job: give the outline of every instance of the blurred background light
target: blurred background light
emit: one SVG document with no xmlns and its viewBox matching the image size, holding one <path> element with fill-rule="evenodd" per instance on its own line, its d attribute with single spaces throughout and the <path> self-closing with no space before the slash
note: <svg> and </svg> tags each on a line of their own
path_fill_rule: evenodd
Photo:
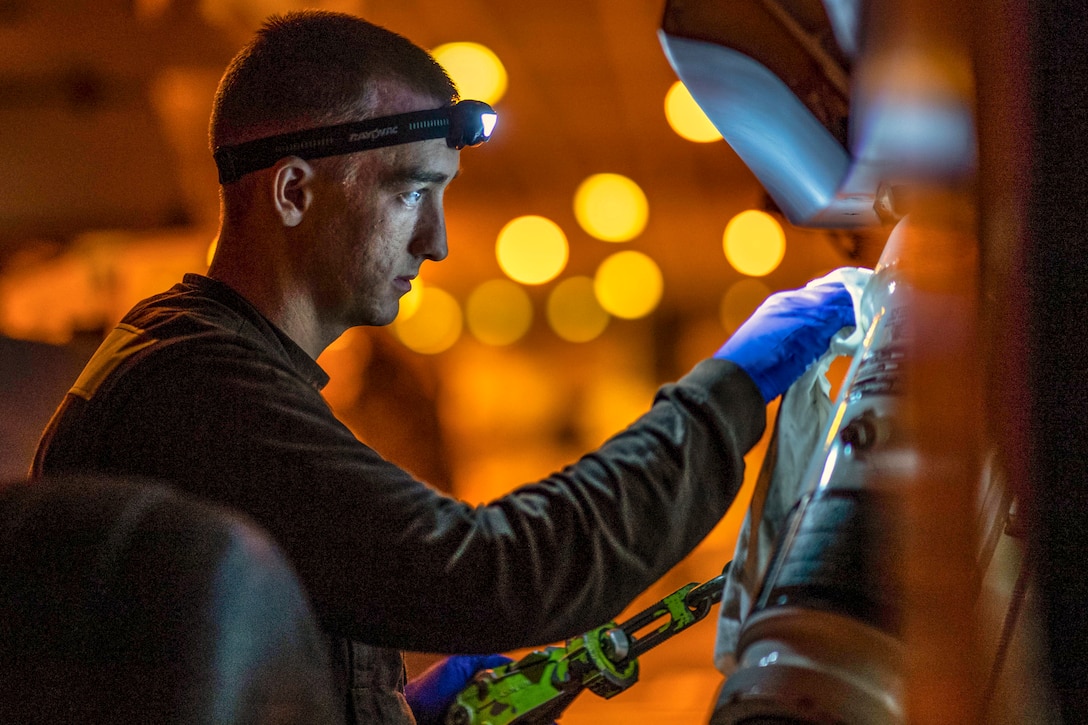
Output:
<svg viewBox="0 0 1088 725">
<path fill-rule="evenodd" d="M 676 81 L 670 88 L 665 97 L 665 112 L 668 123 L 675 133 L 688 140 L 700 143 L 707 143 L 723 139 L 721 134 L 698 105 L 682 82 Z"/>
<path fill-rule="evenodd" d="M 663 276 L 658 266 L 648 255 L 632 250 L 615 253 L 605 259 L 598 268 L 594 280 L 594 291 L 600 306 L 613 315 L 626 319 L 635 319 L 646 316 L 657 307 L 663 293 Z"/>
<path fill-rule="evenodd" d="M 418 277 L 412 281 L 411 289 L 400 298 L 399 305 L 398 320 L 405 320 L 414 315 L 421 305 L 424 287 L 424 283 L 422 279 Z"/>
<path fill-rule="evenodd" d="M 496 54 L 484 45 L 472 42 L 453 42 L 438 46 L 432 51 L 432 55 L 446 70 L 455 83 L 462 98 L 483 101 L 493 105 L 501 99 L 507 89 L 507 74 L 504 66 Z"/>
<path fill-rule="evenodd" d="M 486 344 L 496 346 L 508 345 L 520 339 L 529 330 L 532 320 L 532 303 L 526 291 L 515 283 L 505 279 L 494 279 L 485 282 L 476 287 L 467 299 L 465 314 L 467 326 L 475 338 Z"/>
<path fill-rule="evenodd" d="M 757 210 L 747 210 L 736 215 L 729 221 L 724 232 L 723 245 L 726 258 L 734 269 L 743 274 L 754 277 L 765 276 L 776 269 L 785 256 L 785 235 L 781 226 L 775 218 L 765 212 Z"/>
<path fill-rule="evenodd" d="M 645 194 L 636 182 L 622 175 L 611 173 L 600 173 L 588 177 L 577 188 L 574 199 L 574 210 L 577 221 L 588 234 L 603 241 L 614 242 L 626 242 L 639 235 L 645 228 L 648 218 L 648 202 Z"/>
<path fill-rule="evenodd" d="M 751 314 L 771 293 L 771 289 L 759 279 L 751 278 L 744 278 L 731 285 L 722 297 L 720 305 L 720 321 L 726 332 L 730 334 L 738 328 Z"/>
<path fill-rule="evenodd" d="M 393 324 L 393 331 L 403 344 L 414 351 L 426 354 L 434 354 L 448 350 L 458 339 L 462 330 L 462 314 L 459 304 L 450 294 L 437 287 L 427 286 L 421 292 L 419 305 L 415 313 L 405 319 L 398 317 Z"/>
<path fill-rule="evenodd" d="M 597 300 L 592 279 L 585 276 L 575 276 L 563 280 L 552 290 L 547 300 L 546 313 L 547 319 L 553 331 L 561 338 L 570 342 L 588 342 L 598 337 L 607 327 L 610 317 Z"/>
<path fill-rule="evenodd" d="M 499 233 L 496 246 L 496 253 L 499 265 L 505 274 L 515 281 L 531 285 L 541 284 L 553 279 L 561 273 L 565 267 L 569 256 L 569 246 L 566 236 L 556 223 L 544 217 L 529 215 L 515 218 L 504 226 Z"/>
</svg>

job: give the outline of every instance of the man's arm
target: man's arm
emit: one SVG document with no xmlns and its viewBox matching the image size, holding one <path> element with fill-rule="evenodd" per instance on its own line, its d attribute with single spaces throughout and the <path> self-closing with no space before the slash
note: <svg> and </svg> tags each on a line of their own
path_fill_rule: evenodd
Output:
<svg viewBox="0 0 1088 725">
<path fill-rule="evenodd" d="M 554 641 L 585 631 L 612 617 L 695 546 L 724 514 L 741 484 L 744 455 L 758 439 L 765 425 L 764 394 L 753 381 L 760 358 L 748 344 L 740 345 L 748 373 L 729 360 L 707 360 L 677 383 L 663 387 L 649 413 L 572 466 L 478 508 L 437 493 L 356 440 L 332 415 L 323 399 L 287 366 L 223 337 L 174 345 L 139 364 L 114 388 L 98 434 L 104 442 L 94 463 L 101 471 L 157 477 L 250 515 L 283 546 L 313 598 L 317 613 L 330 631 L 372 644 L 435 651 L 490 652 Z M 821 341 L 805 333 L 814 326 L 841 328 L 840 311 L 808 319 L 812 302 L 806 300 L 802 315 L 774 314 L 769 328 L 758 313 L 737 334 L 757 347 L 774 342 L 772 379 L 783 365 L 800 371 Z"/>
<path fill-rule="evenodd" d="M 371 644 L 435 651 L 498 651 L 555 640 L 584 631 L 611 617 L 693 548 L 719 520 L 742 482 L 744 453 L 758 440 L 764 425 L 764 404 L 750 378 L 728 361 L 706 361 L 678 383 L 663 388 L 651 410 L 636 423 L 572 466 L 478 508 L 438 493 L 362 444 L 333 416 L 319 395 L 286 372 L 228 346 L 202 345 L 200 349 L 177 350 L 131 375 L 119 396 L 125 403 L 112 413 L 104 458 L 110 467 L 158 478 L 246 513 L 281 543 L 312 596 L 319 616 L 330 630 Z"/>
</svg>

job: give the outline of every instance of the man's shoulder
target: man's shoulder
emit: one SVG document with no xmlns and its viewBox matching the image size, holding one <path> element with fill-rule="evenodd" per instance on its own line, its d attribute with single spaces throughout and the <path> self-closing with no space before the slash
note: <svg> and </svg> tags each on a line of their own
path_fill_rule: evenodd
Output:
<svg viewBox="0 0 1088 725">
<path fill-rule="evenodd" d="M 90 401 L 104 383 L 111 389 L 118 385 L 158 388 L 162 378 L 172 381 L 171 389 L 180 388 L 182 381 L 194 376 L 208 375 L 209 368 L 240 366 L 250 369 L 250 374 L 277 376 L 277 370 L 290 368 L 275 337 L 229 298 L 209 292 L 200 286 L 183 282 L 166 291 L 139 302 L 128 312 L 105 339 L 85 368 L 71 392 Z"/>
<path fill-rule="evenodd" d="M 200 285 L 191 284 L 187 275 L 186 282 L 180 283 L 167 291 L 148 298 L 136 304 L 122 319 L 121 324 L 140 331 L 144 334 L 161 340 L 186 337 L 191 335 L 220 333 L 230 337 L 245 337 L 245 330 L 253 325 L 243 309 Z"/>
<path fill-rule="evenodd" d="M 219 358 L 234 356 L 265 364 L 279 372 L 287 371 L 305 381 L 307 385 L 320 389 L 327 381 L 327 376 L 317 363 L 293 340 L 277 327 L 243 296 L 221 281 L 195 274 L 187 274 L 183 281 L 166 292 L 147 299 L 136 305 L 121 321 L 146 339 L 154 342 L 152 353 L 158 355 L 165 348 L 188 350 L 205 355 L 218 353 Z"/>
</svg>

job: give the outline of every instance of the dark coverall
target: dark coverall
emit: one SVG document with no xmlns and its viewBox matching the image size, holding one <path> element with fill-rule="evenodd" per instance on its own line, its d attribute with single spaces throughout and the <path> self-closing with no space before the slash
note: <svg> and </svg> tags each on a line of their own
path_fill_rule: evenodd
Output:
<svg viewBox="0 0 1088 725">
<path fill-rule="evenodd" d="M 350 723 L 412 723 L 402 692 L 405 674 L 400 649 L 439 652 L 497 652 L 560 641 L 607 622 L 696 546 L 722 517 L 742 483 L 744 454 L 757 442 L 765 426 L 765 405 L 753 381 L 733 363 L 706 360 L 676 383 L 661 387 L 649 412 L 577 463 L 482 506 L 471 506 L 435 491 L 363 444 L 336 419 L 319 392 L 328 377 L 312 358 L 227 285 L 192 273 L 170 290 L 137 304 L 107 338 L 61 404 L 43 435 L 31 477 L 94 473 L 156 479 L 248 515 L 282 546 L 309 594 L 321 625 L 333 641 L 333 661 Z"/>
</svg>

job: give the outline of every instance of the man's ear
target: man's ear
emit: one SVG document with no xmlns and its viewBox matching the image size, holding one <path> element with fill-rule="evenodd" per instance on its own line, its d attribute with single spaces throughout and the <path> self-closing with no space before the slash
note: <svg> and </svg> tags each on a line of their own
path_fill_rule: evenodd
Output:
<svg viewBox="0 0 1088 725">
<path fill-rule="evenodd" d="M 298 225 L 311 204 L 313 195 L 311 184 L 314 177 L 313 167 L 305 160 L 294 156 L 279 160 L 273 167 L 273 206 L 285 227 L 293 227 Z"/>
</svg>

